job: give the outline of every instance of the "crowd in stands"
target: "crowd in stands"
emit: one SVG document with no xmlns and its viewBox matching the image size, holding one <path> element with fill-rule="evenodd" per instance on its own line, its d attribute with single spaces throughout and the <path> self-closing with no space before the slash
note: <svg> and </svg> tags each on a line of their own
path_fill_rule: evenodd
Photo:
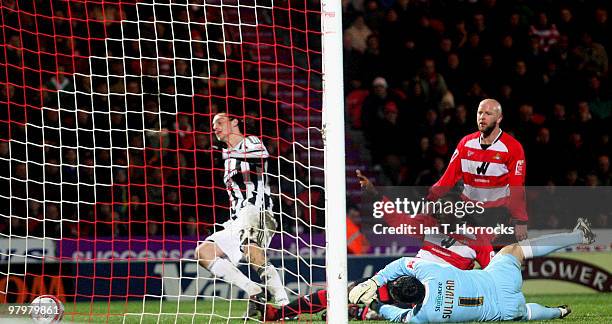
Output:
<svg viewBox="0 0 612 324">
<path fill-rule="evenodd" d="M 608 1 L 547 1 L 497 0 L 435 1 L 405 0 L 388 1 L 366 0 L 348 0 L 344 3 L 344 59 L 347 114 L 350 128 L 363 132 L 374 163 L 384 170 L 377 182 L 390 185 L 431 185 L 441 176 L 457 142 L 464 136 L 476 130 L 476 111 L 479 101 L 485 98 L 495 98 L 501 102 L 503 113 L 502 130 L 513 134 L 522 144 L 526 152 L 528 185 L 611 186 L 610 156 L 612 149 L 610 141 L 612 103 L 608 58 L 612 50 L 612 24 L 608 18 L 612 3 Z"/>
<path fill-rule="evenodd" d="M 323 202 L 321 192 L 304 190 L 309 170 L 289 163 L 293 160 L 290 141 L 277 139 L 290 138 L 291 127 L 277 127 L 277 122 L 291 123 L 292 119 L 279 113 L 274 80 L 263 81 L 257 56 L 263 49 L 242 48 L 240 42 L 222 43 L 228 37 L 241 37 L 239 29 L 225 31 L 217 26 L 239 12 L 228 6 L 222 14 L 220 6 L 186 5 L 161 6 L 108 3 L 56 2 L 38 0 L 18 5 L 9 1 L 3 9 L 5 38 L 6 82 L 0 85 L 0 121 L 1 215 L 16 215 L 0 225 L 0 232 L 6 235 L 60 237 L 125 236 L 204 237 L 229 218 L 228 198 L 223 180 L 223 160 L 210 129 L 212 115 L 229 107 L 244 107 L 243 129 L 263 138 L 272 157 L 269 163 L 273 192 L 294 192 L 298 200 L 279 199 L 274 208 L 282 209 L 295 230 L 307 222 L 321 225 L 325 220 L 298 203 L 305 200 L 320 209 Z M 262 24 L 272 25 L 270 13 L 262 9 L 259 18 Z M 279 30 L 276 35 L 278 42 L 289 42 L 288 30 Z M 274 22 L 281 27 L 289 23 L 289 16 L 277 15 Z M 254 19 L 243 9 L 242 20 Z"/>
<path fill-rule="evenodd" d="M 289 122 L 278 111 L 278 93 L 273 93 L 274 82 L 261 82 L 261 66 L 238 46 L 208 42 L 223 39 L 223 29 L 196 32 L 185 27 L 189 17 L 222 17 L 212 5 L 205 16 L 203 6 L 178 6 L 178 10 L 152 21 L 153 11 L 140 15 L 151 22 L 133 25 L 119 22 L 135 13 L 133 8 L 96 3 L 36 1 L 20 4 L 10 1 L 3 7 L 4 55 L 3 74 L 7 78 L 0 88 L 0 154 L 2 215 L 18 215 L 0 225 L 2 234 L 60 237 L 83 236 L 205 235 L 227 217 L 227 197 L 221 177 L 211 175 L 222 171 L 211 143 L 210 115 L 228 106 L 246 106 L 245 124 L 255 135 L 266 129 L 266 139 L 279 138 Z M 612 5 L 609 1 L 443 0 L 344 0 L 344 63 L 348 129 L 364 134 L 365 143 L 356 143 L 371 151 L 372 163 L 383 171 L 374 180 L 380 185 L 431 185 L 441 176 L 459 138 L 476 130 L 474 113 L 480 99 L 491 97 L 500 100 L 504 115 L 502 129 L 515 135 L 526 149 L 528 185 L 612 185 L 610 141 L 612 102 L 608 73 L 608 55 L 612 50 L 612 29 L 608 16 Z M 300 199 L 284 199 L 275 207 L 291 213 L 294 231 L 308 223 L 323 225 L 320 209 L 304 207 L 323 204 L 322 192 L 296 188 L 309 182 L 309 170 L 288 162 L 296 158 L 288 141 L 268 141 L 268 149 L 274 157 L 269 170 L 272 175 L 286 174 L 302 181 L 272 180 L 273 191 L 293 192 Z M 279 27 L 276 41 L 307 42 Z M 294 64 L 315 65 L 320 64 L 296 50 Z M 294 81 L 319 91 L 317 75 Z M 171 61 L 157 58 L 174 52 L 190 55 Z M 296 68 L 294 76 L 307 70 Z M 311 53 L 319 51 L 311 42 Z M 135 41 L 139 38 L 159 41 Z"/>
</svg>

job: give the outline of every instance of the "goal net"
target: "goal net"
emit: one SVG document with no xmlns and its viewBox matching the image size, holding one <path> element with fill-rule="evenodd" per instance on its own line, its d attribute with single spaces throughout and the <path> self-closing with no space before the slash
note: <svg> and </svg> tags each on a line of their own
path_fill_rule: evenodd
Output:
<svg viewBox="0 0 612 324">
<path fill-rule="evenodd" d="M 242 318 L 248 296 L 242 290 L 213 275 L 198 264 L 194 249 L 231 216 L 224 178 L 224 159 L 211 125 L 214 115 L 223 112 L 235 114 L 245 135 L 258 137 L 269 152 L 267 176 L 278 227 L 265 256 L 277 268 L 290 300 L 325 287 L 325 179 L 324 164 L 321 5 L 318 1 L 244 0 L 144 0 L 72 1 L 50 0 L 19 1 L 9 0 L 0 2 L 2 43 L 0 47 L 0 266 L 0 301 L 7 303 L 27 303 L 41 294 L 53 294 L 65 303 L 65 320 L 80 322 L 222 322 Z M 238 267 L 255 282 L 260 279 L 243 259 Z"/>
</svg>

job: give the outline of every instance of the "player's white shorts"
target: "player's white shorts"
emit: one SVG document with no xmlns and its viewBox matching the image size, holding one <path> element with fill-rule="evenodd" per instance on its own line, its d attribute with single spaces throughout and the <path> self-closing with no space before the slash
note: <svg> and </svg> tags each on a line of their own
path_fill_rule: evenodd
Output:
<svg viewBox="0 0 612 324">
<path fill-rule="evenodd" d="M 247 238 L 256 242 L 262 247 L 267 247 L 276 228 L 276 222 L 269 211 L 262 212 L 255 206 L 251 205 L 247 205 L 239 211 L 236 219 L 232 221 L 231 220 L 223 224 L 224 229 L 213 234 L 206 238 L 205 241 L 214 242 L 223 252 L 231 262 L 235 265 L 241 260 L 244 254 L 242 250 L 242 243 Z"/>
<path fill-rule="evenodd" d="M 243 258 L 243 252 L 241 248 L 241 230 L 234 221 L 224 223 L 225 228 L 222 230 L 214 233 L 205 239 L 205 241 L 214 242 L 223 252 L 227 257 L 233 265 L 238 265 L 238 262 Z"/>
</svg>

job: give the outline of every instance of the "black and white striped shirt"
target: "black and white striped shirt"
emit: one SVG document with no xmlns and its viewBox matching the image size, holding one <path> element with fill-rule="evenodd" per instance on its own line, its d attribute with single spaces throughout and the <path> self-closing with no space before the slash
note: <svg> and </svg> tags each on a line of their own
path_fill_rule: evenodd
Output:
<svg viewBox="0 0 612 324">
<path fill-rule="evenodd" d="M 235 219 L 241 208 L 248 204 L 252 204 L 262 210 L 272 210 L 272 205 L 271 194 L 267 174 L 267 161 L 269 154 L 267 150 L 259 138 L 255 136 L 247 136 L 238 144 L 232 148 L 223 149 L 224 169 L 224 181 L 226 185 L 226 189 L 230 198 L 230 215 L 231 219 Z"/>
</svg>

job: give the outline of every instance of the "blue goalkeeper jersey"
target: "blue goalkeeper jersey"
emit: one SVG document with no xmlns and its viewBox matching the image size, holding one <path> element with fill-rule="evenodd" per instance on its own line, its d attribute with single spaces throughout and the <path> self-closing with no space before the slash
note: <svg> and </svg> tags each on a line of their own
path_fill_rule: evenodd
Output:
<svg viewBox="0 0 612 324">
<path fill-rule="evenodd" d="M 482 270 L 460 270 L 450 265 L 437 263 L 421 259 L 405 257 L 397 260 L 389 264 L 372 278 L 380 285 L 404 275 L 414 276 L 424 284 L 426 293 L 423 302 L 412 309 L 404 309 L 391 305 L 383 305 L 380 310 L 380 314 L 387 319 L 396 322 L 408 322 L 417 323 L 440 322 L 491 321 L 498 321 L 505 318 L 500 302 L 505 303 L 510 301 L 504 300 L 499 300 L 494 278 L 490 272 Z"/>
</svg>

